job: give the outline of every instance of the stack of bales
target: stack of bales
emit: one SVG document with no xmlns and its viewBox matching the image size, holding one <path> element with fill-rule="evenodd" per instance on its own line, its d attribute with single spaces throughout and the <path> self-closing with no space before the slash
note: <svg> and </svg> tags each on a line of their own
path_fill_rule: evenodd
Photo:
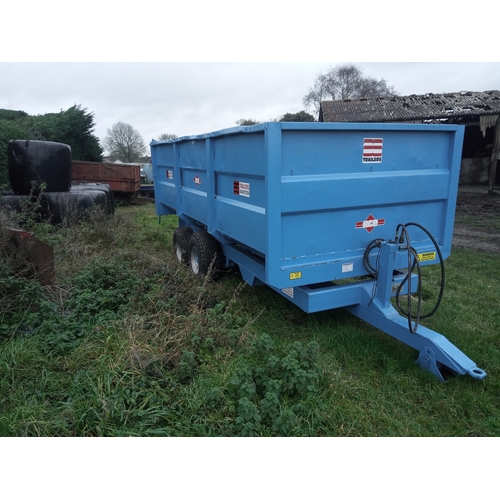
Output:
<svg viewBox="0 0 500 500">
<path fill-rule="evenodd" d="M 71 149 L 69 145 L 54 142 L 27 140 L 14 140 L 9 142 L 8 149 L 8 170 L 12 193 L 0 197 L 0 205 L 6 205 L 19 212 L 27 202 L 36 202 L 36 210 L 41 219 L 49 220 L 54 224 L 59 224 L 66 220 L 82 219 L 88 216 L 94 207 L 100 207 L 109 215 L 114 214 L 114 201 L 111 189 L 108 184 L 90 183 L 72 186 L 72 166 Z"/>
</svg>

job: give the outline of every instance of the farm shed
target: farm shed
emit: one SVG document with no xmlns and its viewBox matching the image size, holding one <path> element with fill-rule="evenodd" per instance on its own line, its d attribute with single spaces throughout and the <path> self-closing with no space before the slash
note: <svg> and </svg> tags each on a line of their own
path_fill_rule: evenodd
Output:
<svg viewBox="0 0 500 500">
<path fill-rule="evenodd" d="M 441 123 L 465 125 L 465 132 L 460 179 L 460 184 L 470 184 L 488 182 L 488 192 L 492 195 L 495 184 L 500 184 L 500 170 L 497 166 L 500 159 L 500 90 L 479 92 L 465 91 L 455 93 L 396 96 L 385 98 L 367 98 L 333 101 L 322 101 L 319 116 L 319 122 L 348 122 Z"/>
</svg>

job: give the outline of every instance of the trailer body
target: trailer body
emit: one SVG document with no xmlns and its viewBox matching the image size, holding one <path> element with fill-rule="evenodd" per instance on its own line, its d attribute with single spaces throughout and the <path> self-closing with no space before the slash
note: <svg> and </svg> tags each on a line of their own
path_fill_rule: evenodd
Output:
<svg viewBox="0 0 500 500">
<path fill-rule="evenodd" d="M 400 292 L 414 291 L 410 272 L 400 270 L 407 268 L 410 243 L 403 245 L 411 224 L 411 247 L 418 256 L 419 265 L 435 264 L 450 255 L 464 130 L 460 125 L 435 125 L 333 123 L 267 123 L 246 127 L 237 127 L 207 134 L 150 143 L 157 215 L 178 214 L 180 226 L 196 232 L 205 232 L 218 242 L 226 265 L 237 264 L 249 285 L 266 284 L 308 312 L 343 307 L 420 351 L 419 364 L 424 365 L 429 358 L 428 339 L 415 343 L 415 338 L 428 335 L 424 327 L 418 326 L 419 335 L 403 333 L 392 317 L 387 324 L 377 325 L 379 317 L 393 316 L 390 299 L 401 284 Z M 439 368 L 443 364 L 454 371 L 483 379 L 486 373 L 465 357 L 465 368 L 447 359 L 447 354 L 432 362 L 429 370 L 441 379 Z M 406 318 L 401 318 L 401 324 L 406 329 Z"/>
<path fill-rule="evenodd" d="M 140 188 L 140 165 L 136 164 L 119 164 L 72 160 L 72 178 L 74 184 L 80 184 L 85 182 L 92 183 L 102 183 L 109 184 L 113 193 L 131 196 L 135 196 Z"/>
</svg>

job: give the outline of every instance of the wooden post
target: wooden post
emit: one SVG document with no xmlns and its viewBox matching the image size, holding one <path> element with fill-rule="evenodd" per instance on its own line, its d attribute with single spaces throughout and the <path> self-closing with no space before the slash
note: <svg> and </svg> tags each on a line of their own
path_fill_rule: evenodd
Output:
<svg viewBox="0 0 500 500">
<path fill-rule="evenodd" d="M 500 115 L 497 119 L 495 126 L 493 146 L 492 151 L 490 163 L 489 178 L 488 194 L 494 195 L 494 187 L 496 175 L 497 160 L 500 159 Z"/>
</svg>

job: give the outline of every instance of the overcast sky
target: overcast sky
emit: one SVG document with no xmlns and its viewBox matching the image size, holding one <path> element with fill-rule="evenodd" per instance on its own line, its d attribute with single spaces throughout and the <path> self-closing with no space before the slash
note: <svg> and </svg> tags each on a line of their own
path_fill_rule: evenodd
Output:
<svg viewBox="0 0 500 500">
<path fill-rule="evenodd" d="M 0 108 L 24 111 L 31 115 L 57 112 L 78 104 L 94 114 L 96 136 L 103 140 L 109 128 L 118 121 L 126 122 L 139 131 L 146 144 L 163 133 L 194 135 L 232 127 L 241 117 L 261 121 L 279 119 L 283 114 L 303 110 L 302 100 L 318 75 L 331 67 L 352 62 L 364 71 L 365 76 L 386 80 L 401 95 L 471 91 L 500 90 L 500 64 L 498 60 L 498 43 L 495 30 L 486 29 L 473 35 L 459 28 L 469 23 L 470 11 L 449 8 L 448 3 L 425 0 L 406 6 L 394 0 L 380 0 L 374 8 L 354 8 L 354 4 L 311 0 L 294 6 L 273 0 L 253 0 L 251 4 L 222 0 L 159 3 L 152 0 L 142 0 L 132 8 L 116 10 L 116 2 L 87 0 L 85 7 L 69 12 L 61 0 L 27 1 L 21 12 L 14 2 L 3 7 L 2 18 L 11 20 L 0 29 Z M 366 61 L 443 61 L 454 62 L 361 62 Z"/>
<path fill-rule="evenodd" d="M 283 114 L 303 110 L 302 100 L 318 74 L 344 62 L 289 63 L 10 63 L 0 63 L 0 108 L 24 111 L 31 115 L 57 112 L 78 104 L 95 114 L 95 136 L 103 140 L 109 127 L 119 121 L 130 124 L 139 132 L 147 144 L 162 133 L 170 133 L 178 136 L 199 134 L 235 126 L 237 119 L 248 118 L 263 121 L 279 119 Z M 466 91 L 500 90 L 500 63 L 370 63 L 356 62 L 366 75 L 378 79 L 384 78 L 401 95 Z"/>
</svg>

